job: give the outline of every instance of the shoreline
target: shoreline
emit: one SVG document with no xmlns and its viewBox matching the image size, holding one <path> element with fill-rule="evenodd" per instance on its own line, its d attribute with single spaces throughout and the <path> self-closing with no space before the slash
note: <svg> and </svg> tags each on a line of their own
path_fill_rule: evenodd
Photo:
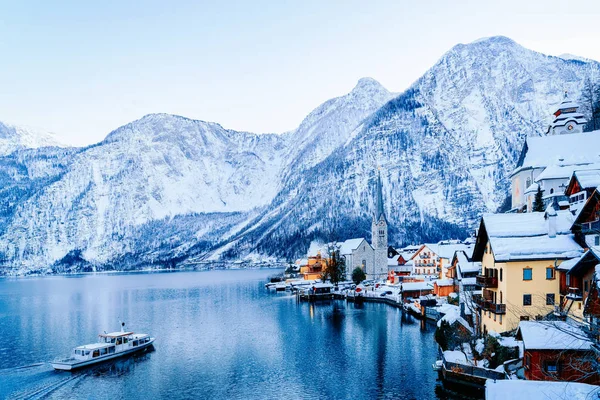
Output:
<svg viewBox="0 0 600 400">
<path fill-rule="evenodd" d="M 47 273 L 19 274 L 0 274 L 0 279 L 17 279 L 36 278 L 69 277 L 101 275 L 138 274 L 165 273 L 188 272 L 230 271 L 255 270 L 265 269 L 270 270 L 285 269 L 285 266 L 261 266 L 251 267 L 253 266 L 243 267 L 235 266 L 234 268 L 228 267 L 234 264 L 219 263 L 219 266 L 198 268 L 198 267 L 164 268 L 150 268 L 126 270 L 107 270 L 95 271 L 73 272 Z"/>
</svg>

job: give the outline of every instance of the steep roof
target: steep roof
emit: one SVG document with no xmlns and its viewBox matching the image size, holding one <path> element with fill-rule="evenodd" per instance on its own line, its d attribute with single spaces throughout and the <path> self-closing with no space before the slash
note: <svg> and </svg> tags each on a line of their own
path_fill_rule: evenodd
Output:
<svg viewBox="0 0 600 400">
<path fill-rule="evenodd" d="M 456 251 L 453 261 L 453 263 L 456 258 L 457 266 L 457 270 L 456 272 L 458 280 L 467 278 L 462 278 L 462 273 L 468 273 L 477 272 L 481 271 L 481 262 L 476 262 L 469 260 L 465 251 Z"/>
<path fill-rule="evenodd" d="M 522 339 L 526 350 L 590 350 L 592 347 L 592 342 L 580 328 L 563 321 L 520 321 L 516 337 Z"/>
<path fill-rule="evenodd" d="M 536 260 L 553 259 L 568 259 L 577 257 L 583 253 L 583 249 L 578 245 L 570 231 L 574 217 L 568 210 L 553 211 L 556 221 L 556 237 L 548 237 L 548 226 L 549 222 L 546 217 L 546 213 L 538 212 L 514 214 L 485 214 L 481 221 L 476 246 L 473 255 L 473 261 L 481 261 L 487 242 L 489 242 L 496 261 Z"/>
<path fill-rule="evenodd" d="M 349 239 L 345 241 L 340 244 L 340 255 L 346 255 L 351 254 L 353 250 L 355 250 L 360 246 L 363 241 L 367 241 L 363 238 L 355 238 L 353 239 Z"/>
<path fill-rule="evenodd" d="M 600 147 L 600 129 L 598 131 L 570 134 L 535 137 L 528 137 L 524 145 L 523 151 L 515 169 L 511 175 L 517 174 L 520 170 L 530 168 L 544 168 L 550 165 L 580 165 L 600 162 L 600 154 L 598 150 Z"/>
<path fill-rule="evenodd" d="M 376 220 L 380 220 L 382 217 L 385 221 L 386 219 L 383 203 L 382 187 L 381 176 L 379 172 L 378 171 L 376 190 L 376 214 L 375 216 Z"/>
</svg>

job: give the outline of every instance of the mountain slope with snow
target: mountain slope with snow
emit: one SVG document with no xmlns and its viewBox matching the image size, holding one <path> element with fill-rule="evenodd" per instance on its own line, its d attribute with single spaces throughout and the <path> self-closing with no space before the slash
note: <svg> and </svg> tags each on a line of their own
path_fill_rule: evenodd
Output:
<svg viewBox="0 0 600 400">
<path fill-rule="evenodd" d="M 129 268 L 150 264 L 167 264 L 225 258 L 241 258 L 258 254 L 291 258 L 302 254 L 312 239 L 341 240 L 353 237 L 369 237 L 374 183 L 378 169 L 381 173 L 392 244 L 465 236 L 483 212 L 496 210 L 509 191 L 508 175 L 513 168 L 526 135 L 543 135 L 552 113 L 566 90 L 573 99 L 579 99 L 585 77 L 600 76 L 599 63 L 567 60 L 530 51 L 502 36 L 455 46 L 403 94 L 393 95 L 371 78 L 362 78 L 350 93 L 325 102 L 308 115 L 296 130 L 282 135 L 230 131 L 217 124 L 164 114 L 152 114 L 112 131 L 103 142 L 81 149 L 22 149 L 0 158 L 0 196 L 0 258 L 2 267 L 28 269 L 52 267 L 59 272 L 72 265 L 100 268 Z"/>
<path fill-rule="evenodd" d="M 144 243 L 133 241 L 132 237 L 146 237 L 145 229 L 156 230 L 156 223 L 169 223 L 173 217 L 209 213 L 217 220 L 240 224 L 240 215 L 253 215 L 254 209 L 266 207 L 279 192 L 285 171 L 301 165 L 303 157 L 318 145 L 322 153 L 312 153 L 310 162 L 318 162 L 348 138 L 349 133 L 364 119 L 392 96 L 373 80 L 360 81 L 350 94 L 328 102 L 310 115 L 296 131 L 284 135 L 266 134 L 259 135 L 225 129 L 218 124 L 164 114 L 152 114 L 124 126 L 110 133 L 104 141 L 72 153 L 55 178 L 42 185 L 33 187 L 2 213 L 0 259 L 7 260 L 7 264 L 30 267 L 51 265 L 74 255 L 95 265 L 104 265 L 127 254 L 134 254 L 149 247 Z M 190 235 L 188 244 L 179 238 L 177 248 L 194 247 L 195 241 L 206 241 L 201 234 Z M 224 229 L 233 228 L 225 223 L 209 222 L 210 217 L 199 217 L 205 221 L 201 225 L 214 227 L 206 234 L 214 235 L 217 225 Z M 192 226 L 200 226 L 189 218 L 184 218 L 185 223 Z M 7 165 L 16 162 L 9 157 Z M 27 170 L 27 164 L 18 167 Z M 13 188 L 21 183 L 14 181 Z"/>
<path fill-rule="evenodd" d="M 368 235 L 376 168 L 380 167 L 393 242 L 399 243 L 463 235 L 474 226 L 482 213 L 496 211 L 509 192 L 509 174 L 514 167 L 526 135 L 544 135 L 555 106 L 563 99 L 565 89 L 573 99 L 579 99 L 585 77 L 599 76 L 600 68 L 597 62 L 585 63 L 548 56 L 526 49 L 506 37 L 494 37 L 456 46 L 448 52 L 407 91 L 389 102 L 371 116 L 351 141 L 312 169 L 291 177 L 270 208 L 260 220 L 252 222 L 247 239 L 236 237 L 239 255 L 254 247 L 267 246 L 269 252 L 279 252 L 287 257 L 286 249 L 294 247 L 290 238 L 321 236 L 343 239 Z"/>
<path fill-rule="evenodd" d="M 13 125 L 0 122 L 0 156 L 9 154 L 16 150 L 28 148 L 34 148 L 54 146 L 61 147 L 65 147 L 54 134 L 42 131 L 37 129 Z"/>
</svg>

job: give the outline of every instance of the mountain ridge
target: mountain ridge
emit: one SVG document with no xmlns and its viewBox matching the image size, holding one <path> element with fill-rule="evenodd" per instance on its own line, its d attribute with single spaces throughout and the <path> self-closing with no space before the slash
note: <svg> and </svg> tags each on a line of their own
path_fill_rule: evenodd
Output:
<svg viewBox="0 0 600 400">
<path fill-rule="evenodd" d="M 72 268 L 130 268 L 147 265 L 169 265 L 209 260 L 272 257 L 289 259 L 303 254 L 312 239 L 343 240 L 353 236 L 369 238 L 375 171 L 380 168 L 392 243 L 406 243 L 464 237 L 483 212 L 495 210 L 503 201 L 509 185 L 508 175 L 514 165 L 526 134 L 544 135 L 544 124 L 566 88 L 576 98 L 585 78 L 600 71 L 599 63 L 564 60 L 530 51 L 508 38 L 495 37 L 482 41 L 454 46 L 403 93 L 393 94 L 372 78 L 361 78 L 349 93 L 324 102 L 307 115 L 296 129 L 282 134 L 257 134 L 226 129 L 219 124 L 160 113 L 147 115 L 112 131 L 98 144 L 70 151 L 25 150 L 0 158 L 0 173 L 11 200 L 0 212 L 0 257 L 2 267 L 32 269 L 50 267 L 56 271 Z M 40 170 L 40 165 L 50 168 L 50 175 L 29 177 L 28 170 Z"/>
</svg>

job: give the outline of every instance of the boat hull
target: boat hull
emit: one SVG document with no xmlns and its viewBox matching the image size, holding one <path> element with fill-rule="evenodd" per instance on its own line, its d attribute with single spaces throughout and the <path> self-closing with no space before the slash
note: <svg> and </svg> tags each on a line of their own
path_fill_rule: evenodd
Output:
<svg viewBox="0 0 600 400">
<path fill-rule="evenodd" d="M 100 363 L 142 351 L 147 349 L 154 344 L 155 338 L 151 338 L 149 342 L 131 349 L 126 350 L 118 353 L 106 355 L 107 356 L 97 357 L 89 360 L 75 361 L 71 361 L 67 362 L 55 361 L 51 363 L 52 367 L 56 370 L 66 371 L 70 371 Z"/>
</svg>

